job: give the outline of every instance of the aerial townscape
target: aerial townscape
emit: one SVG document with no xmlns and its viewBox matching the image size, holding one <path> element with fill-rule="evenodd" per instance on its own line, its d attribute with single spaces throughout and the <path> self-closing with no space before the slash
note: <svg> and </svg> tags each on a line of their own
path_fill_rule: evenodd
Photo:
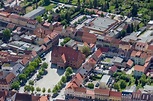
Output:
<svg viewBox="0 0 153 101">
<path fill-rule="evenodd" d="M 153 0 L 0 0 L 0 101 L 153 101 Z"/>
</svg>

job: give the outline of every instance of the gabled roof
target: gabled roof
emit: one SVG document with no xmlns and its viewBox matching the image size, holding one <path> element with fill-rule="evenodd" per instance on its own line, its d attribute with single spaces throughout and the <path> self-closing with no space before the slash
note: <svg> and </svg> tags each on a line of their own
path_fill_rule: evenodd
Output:
<svg viewBox="0 0 153 101">
<path fill-rule="evenodd" d="M 130 59 L 129 59 L 126 64 L 131 67 L 132 67 L 132 66 L 134 62 Z"/>
<path fill-rule="evenodd" d="M 61 56 L 64 63 L 66 63 L 66 59 L 65 54 L 61 54 L 63 55 Z"/>
<path fill-rule="evenodd" d="M 60 56 L 60 58 L 62 54 L 66 54 L 65 55 L 66 60 L 75 61 L 77 61 L 82 58 L 83 59 L 84 59 L 83 54 L 79 51 L 72 49 L 74 48 L 67 47 L 63 47 L 57 46 L 59 47 L 55 47 L 52 52 L 52 56 Z"/>
<path fill-rule="evenodd" d="M 146 66 L 145 68 L 145 66 L 135 65 L 134 68 L 135 71 L 139 71 L 144 73 L 145 71 Z"/>
<path fill-rule="evenodd" d="M 116 97 L 121 98 L 122 96 L 121 92 L 111 91 L 110 92 L 110 97 Z"/>
<path fill-rule="evenodd" d="M 82 93 L 86 93 L 86 88 L 82 87 L 78 87 L 74 88 L 74 91 L 77 92 Z"/>
<path fill-rule="evenodd" d="M 112 66 L 110 69 L 111 71 L 116 72 L 118 68 L 116 66 Z"/>
<path fill-rule="evenodd" d="M 105 89 L 95 88 L 94 90 L 95 94 L 97 94 L 105 96 L 109 96 L 110 89 L 109 91 L 109 89 Z"/>
</svg>

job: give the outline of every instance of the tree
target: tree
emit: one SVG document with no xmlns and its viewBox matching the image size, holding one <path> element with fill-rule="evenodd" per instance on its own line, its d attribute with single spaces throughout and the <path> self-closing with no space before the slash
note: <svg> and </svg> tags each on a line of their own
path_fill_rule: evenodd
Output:
<svg viewBox="0 0 153 101">
<path fill-rule="evenodd" d="M 126 82 L 123 80 L 121 80 L 120 84 L 120 88 L 123 89 L 126 87 Z"/>
<path fill-rule="evenodd" d="M 88 88 L 93 89 L 94 88 L 94 84 L 92 83 L 88 83 Z"/>
<path fill-rule="evenodd" d="M 31 72 L 30 73 L 34 72 L 35 68 L 34 66 L 30 65 L 29 65 L 27 69 Z"/>
<path fill-rule="evenodd" d="M 136 4 L 132 4 L 132 8 L 131 13 L 133 17 L 137 16 L 138 8 Z"/>
<path fill-rule="evenodd" d="M 20 85 L 21 84 L 17 81 L 15 82 L 13 82 L 11 86 L 12 89 L 18 90 Z"/>
<path fill-rule="evenodd" d="M 66 83 L 66 77 L 64 76 L 62 76 L 61 81 L 64 83 Z"/>
<path fill-rule="evenodd" d="M 68 77 L 70 76 L 70 73 L 69 72 L 65 72 L 65 76 Z"/>
<path fill-rule="evenodd" d="M 80 0 L 77 0 L 77 8 L 80 9 Z"/>
<path fill-rule="evenodd" d="M 44 88 L 43 87 L 42 92 L 45 93 L 46 89 Z"/>
<path fill-rule="evenodd" d="M 31 62 L 30 65 L 36 68 L 38 65 L 38 63 L 36 62 Z"/>
<path fill-rule="evenodd" d="M 71 67 L 67 67 L 66 70 L 67 73 L 68 71 L 71 75 L 73 73 L 73 69 Z"/>
<path fill-rule="evenodd" d="M 50 14 L 48 17 L 48 22 L 50 22 L 51 23 L 53 18 L 52 14 L 51 16 Z"/>
<path fill-rule="evenodd" d="M 11 35 L 11 31 L 9 29 L 5 29 L 4 31 L 3 29 L 3 35 L 2 40 L 7 42 L 8 41 L 10 40 Z"/>
<path fill-rule="evenodd" d="M 34 85 L 34 81 L 32 80 L 30 80 L 29 83 L 29 85 Z"/>
<path fill-rule="evenodd" d="M 58 91 L 59 89 L 58 85 L 55 85 L 54 89 Z"/>
<path fill-rule="evenodd" d="M 43 20 L 41 16 L 37 16 L 36 19 L 40 24 Z"/>
<path fill-rule="evenodd" d="M 37 87 L 36 90 L 38 92 L 42 91 L 41 90 L 41 88 Z"/>
<path fill-rule="evenodd" d="M 41 67 L 47 69 L 48 65 L 46 62 L 44 62 Z"/>
<path fill-rule="evenodd" d="M 50 1 L 51 0 L 42 0 L 44 1 L 44 5 L 49 5 Z"/>
<path fill-rule="evenodd" d="M 48 93 L 52 92 L 51 91 L 50 87 L 48 90 Z"/>
<path fill-rule="evenodd" d="M 26 80 L 27 76 L 26 78 L 26 74 L 20 74 L 19 76 L 19 80 L 22 81 Z"/>
<path fill-rule="evenodd" d="M 81 51 L 82 51 L 82 53 L 86 55 L 86 58 L 90 53 L 90 48 L 86 46 L 84 46 Z"/>
<path fill-rule="evenodd" d="M 39 72 L 40 75 L 43 75 L 44 73 L 43 69 L 40 69 Z"/>
<path fill-rule="evenodd" d="M 96 4 L 98 4 L 97 1 L 98 0 L 93 0 L 94 9 L 95 7 L 96 9 L 98 5 Z"/>
<path fill-rule="evenodd" d="M 118 83 L 114 83 L 114 89 L 117 89 L 119 92 L 120 87 Z"/>
<path fill-rule="evenodd" d="M 35 89 L 32 85 L 31 88 L 31 92 L 33 93 Z"/>
<path fill-rule="evenodd" d="M 141 85 L 144 86 L 145 86 L 145 85 L 147 82 L 146 76 L 147 75 L 143 74 L 140 79 Z"/>
<path fill-rule="evenodd" d="M 25 85 L 24 87 L 24 91 L 30 91 L 31 90 L 31 86 L 29 85 Z"/>
</svg>

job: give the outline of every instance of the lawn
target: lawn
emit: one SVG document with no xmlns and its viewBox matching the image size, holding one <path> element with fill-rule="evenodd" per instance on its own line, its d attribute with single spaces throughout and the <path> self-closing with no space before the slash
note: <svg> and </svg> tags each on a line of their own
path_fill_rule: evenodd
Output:
<svg viewBox="0 0 153 101">
<path fill-rule="evenodd" d="M 92 80 L 93 80 L 97 81 L 101 79 L 102 78 L 102 74 L 98 74 L 94 76 L 93 75 Z"/>
<path fill-rule="evenodd" d="M 57 6 L 54 4 L 49 4 L 51 5 L 44 6 L 47 11 L 49 11 L 53 9 L 53 8 Z"/>
<path fill-rule="evenodd" d="M 104 62 L 110 62 L 112 60 L 110 58 L 106 58 L 105 57 Z"/>
<path fill-rule="evenodd" d="M 26 13 L 27 13 L 33 10 L 33 8 L 34 7 L 30 6 L 26 8 Z"/>
</svg>

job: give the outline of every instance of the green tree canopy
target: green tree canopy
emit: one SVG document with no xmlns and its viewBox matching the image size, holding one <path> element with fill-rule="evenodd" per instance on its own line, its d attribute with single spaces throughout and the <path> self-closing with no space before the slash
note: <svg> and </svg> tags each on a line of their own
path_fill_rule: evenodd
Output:
<svg viewBox="0 0 153 101">
<path fill-rule="evenodd" d="M 88 83 L 88 88 L 93 89 L 94 88 L 94 84 L 92 83 Z"/>
<path fill-rule="evenodd" d="M 120 87 L 118 83 L 114 83 L 114 89 L 115 89 L 119 91 Z"/>
<path fill-rule="evenodd" d="M 73 69 L 71 67 L 67 67 L 66 70 L 67 73 L 68 71 L 71 75 L 73 73 Z"/>
<path fill-rule="evenodd" d="M 66 83 L 66 77 L 64 76 L 62 76 L 61 81 L 64 83 Z"/>
<path fill-rule="evenodd" d="M 121 80 L 120 85 L 121 90 L 122 89 L 126 88 L 126 82 L 123 80 Z"/>
<path fill-rule="evenodd" d="M 42 92 L 45 93 L 46 89 L 44 88 L 43 87 Z"/>
<path fill-rule="evenodd" d="M 4 31 L 3 29 L 3 36 L 2 40 L 7 42 L 8 41 L 10 40 L 11 35 L 11 31 L 9 29 L 5 29 Z"/>
<path fill-rule="evenodd" d="M 16 81 L 12 83 L 11 88 L 17 90 L 19 89 L 20 85 L 21 84 L 17 81 Z"/>
<path fill-rule="evenodd" d="M 41 90 L 41 88 L 37 87 L 36 90 L 38 92 L 42 91 Z"/>
<path fill-rule="evenodd" d="M 86 46 L 84 46 L 81 51 L 82 53 L 86 55 L 86 58 L 90 53 L 90 48 Z"/>
<path fill-rule="evenodd" d="M 26 80 L 27 78 L 25 74 L 20 74 L 19 76 L 19 80 L 22 81 Z"/>
<path fill-rule="evenodd" d="M 41 16 L 37 16 L 36 19 L 40 24 L 43 20 Z"/>
</svg>

